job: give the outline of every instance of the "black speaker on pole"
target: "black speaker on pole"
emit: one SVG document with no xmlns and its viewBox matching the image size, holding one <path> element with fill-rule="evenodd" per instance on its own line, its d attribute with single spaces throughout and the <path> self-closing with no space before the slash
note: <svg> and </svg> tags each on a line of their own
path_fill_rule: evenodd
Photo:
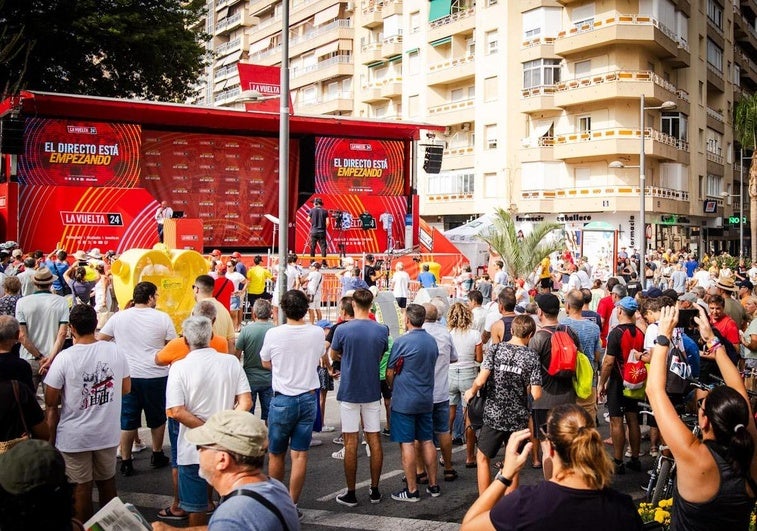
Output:
<svg viewBox="0 0 757 531">
<path fill-rule="evenodd" d="M 433 174 L 438 174 L 441 170 L 444 146 L 428 145 L 425 148 L 423 168 L 426 173 Z"/>
<path fill-rule="evenodd" d="M 23 118 L 6 116 L 0 119 L 0 153 L 7 154 L 23 154 L 24 148 L 23 136 L 25 123 Z"/>
</svg>

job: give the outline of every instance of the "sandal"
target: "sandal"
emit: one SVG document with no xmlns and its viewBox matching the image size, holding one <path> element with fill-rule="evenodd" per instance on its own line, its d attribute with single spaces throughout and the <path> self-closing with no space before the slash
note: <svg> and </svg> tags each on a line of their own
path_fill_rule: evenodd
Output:
<svg viewBox="0 0 757 531">
<path fill-rule="evenodd" d="M 428 477 L 426 472 L 424 472 L 420 474 L 416 474 L 416 483 L 425 485 L 429 483 Z M 401 480 L 403 483 L 407 483 L 407 479 L 404 475 Z"/>
<path fill-rule="evenodd" d="M 453 481 L 458 478 L 458 474 L 455 469 L 451 469 L 447 470 L 445 469 L 443 474 L 444 476 L 444 481 L 448 482 Z"/>
<path fill-rule="evenodd" d="M 473 468 L 477 468 L 477 462 L 466 462 L 465 464 L 465 468 L 471 469 Z"/>
<path fill-rule="evenodd" d="M 157 513 L 157 517 L 163 520 L 177 521 L 187 519 L 188 515 L 185 511 L 184 514 L 179 514 L 172 512 L 171 507 L 172 506 L 168 506 Z"/>
</svg>

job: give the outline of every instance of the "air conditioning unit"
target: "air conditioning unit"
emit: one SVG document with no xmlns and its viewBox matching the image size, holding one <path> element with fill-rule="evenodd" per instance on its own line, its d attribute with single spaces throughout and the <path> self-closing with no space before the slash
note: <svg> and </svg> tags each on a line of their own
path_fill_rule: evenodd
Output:
<svg viewBox="0 0 757 531">
<path fill-rule="evenodd" d="M 354 3 L 352 2 L 346 2 L 345 5 L 345 11 L 349 12 L 353 12 L 354 10 Z"/>
<path fill-rule="evenodd" d="M 471 125 L 469 122 L 466 122 L 462 124 L 462 130 L 467 132 L 470 131 Z"/>
<path fill-rule="evenodd" d="M 444 130 L 444 135 L 447 136 L 451 135 L 452 133 L 452 129 L 450 126 L 446 126 Z"/>
</svg>

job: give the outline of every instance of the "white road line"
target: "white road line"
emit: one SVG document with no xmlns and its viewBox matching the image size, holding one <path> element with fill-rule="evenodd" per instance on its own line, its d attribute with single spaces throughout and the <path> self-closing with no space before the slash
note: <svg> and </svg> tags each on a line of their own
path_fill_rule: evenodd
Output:
<svg viewBox="0 0 757 531">
<path fill-rule="evenodd" d="M 333 501 L 336 496 L 344 492 L 344 488 L 316 499 L 320 502 Z M 394 470 L 385 473 L 380 476 L 380 480 L 383 481 L 401 474 L 403 474 L 403 470 Z M 370 485 L 370 479 L 356 483 L 356 491 Z M 465 451 L 465 446 L 460 446 L 452 449 L 452 454 Z"/>
<path fill-rule="evenodd" d="M 307 524 L 337 528 L 358 529 L 372 531 L 383 531 L 400 529 L 404 531 L 457 531 L 460 527 L 460 523 L 455 523 L 375 515 L 335 512 L 322 510 L 300 509 L 304 515 L 303 524 Z"/>
</svg>

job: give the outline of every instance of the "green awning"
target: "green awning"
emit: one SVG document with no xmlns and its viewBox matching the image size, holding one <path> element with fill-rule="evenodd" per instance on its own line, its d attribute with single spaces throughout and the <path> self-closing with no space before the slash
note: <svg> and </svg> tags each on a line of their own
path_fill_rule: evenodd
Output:
<svg viewBox="0 0 757 531">
<path fill-rule="evenodd" d="M 386 63 L 383 61 L 378 61 L 365 65 L 369 68 L 373 68 L 384 65 Z"/>
<path fill-rule="evenodd" d="M 408 50 L 404 53 L 408 54 L 411 54 L 417 52 L 419 52 L 419 48 L 414 48 L 412 49 Z"/>
<path fill-rule="evenodd" d="M 430 0 L 429 13 L 429 21 L 433 21 L 447 16 L 451 14 L 451 0 Z"/>
<path fill-rule="evenodd" d="M 586 230 L 615 231 L 615 226 L 607 222 L 597 221 L 595 222 L 591 222 L 584 225 L 583 229 Z"/>
<path fill-rule="evenodd" d="M 402 54 L 399 54 L 392 57 L 388 58 L 388 62 L 391 63 L 392 63 L 403 60 L 402 59 Z"/>
<path fill-rule="evenodd" d="M 440 46 L 451 42 L 452 38 L 453 37 L 449 36 L 430 42 L 429 44 L 433 47 Z"/>
</svg>

